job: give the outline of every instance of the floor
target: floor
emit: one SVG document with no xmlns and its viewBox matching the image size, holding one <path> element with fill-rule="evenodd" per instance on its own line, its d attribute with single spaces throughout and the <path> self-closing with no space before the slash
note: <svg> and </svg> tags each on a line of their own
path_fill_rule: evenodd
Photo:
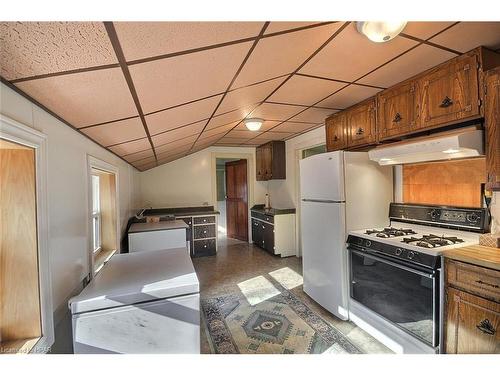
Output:
<svg viewBox="0 0 500 375">
<path fill-rule="evenodd" d="M 269 272 L 287 268 L 295 275 L 302 273 L 301 259 L 296 257 L 280 258 L 269 254 L 256 246 L 220 235 L 218 253 L 214 257 L 194 258 L 193 261 L 200 283 L 202 298 L 230 294 L 239 290 L 238 283 L 260 276 L 270 279 Z M 328 322 L 337 328 L 349 338 L 353 344 L 366 353 L 392 353 L 389 349 L 355 325 L 336 318 L 317 304 L 302 291 L 302 286 L 298 285 L 290 290 L 313 310 Z M 62 321 L 56 326 L 56 340 L 50 353 L 59 354 L 72 354 L 71 317 L 68 313 Z M 202 321 L 201 338 L 201 353 L 212 353 Z"/>
<path fill-rule="evenodd" d="M 285 268 L 291 269 L 292 273 L 301 275 L 302 271 L 301 259 L 296 257 L 281 258 L 269 254 L 263 250 L 253 245 L 233 239 L 229 239 L 224 236 L 220 236 L 217 256 L 192 259 L 200 282 L 201 297 L 204 298 L 239 292 L 238 284 L 261 275 L 271 281 L 270 272 Z M 335 317 L 316 303 L 302 291 L 303 286 L 299 285 L 290 290 L 315 312 L 346 335 L 356 346 L 366 353 L 392 353 L 389 349 L 351 322 L 345 322 Z M 205 331 L 202 327 L 201 334 L 201 353 L 212 353 Z"/>
</svg>

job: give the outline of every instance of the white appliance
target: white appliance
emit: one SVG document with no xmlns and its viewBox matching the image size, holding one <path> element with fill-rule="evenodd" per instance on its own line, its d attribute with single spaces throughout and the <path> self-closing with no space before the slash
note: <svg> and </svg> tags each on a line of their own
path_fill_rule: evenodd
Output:
<svg viewBox="0 0 500 375">
<path fill-rule="evenodd" d="M 424 139 L 417 139 L 409 141 L 396 145 L 388 145 L 380 146 L 368 152 L 370 159 L 375 161 L 382 165 L 390 165 L 442 160 L 470 157 L 475 157 L 484 155 L 484 137 L 483 130 L 474 130 L 470 131 L 449 134 L 444 136 L 432 137 L 427 137 Z"/>
<path fill-rule="evenodd" d="M 200 307 L 199 284 L 192 262 L 185 248 L 114 255 L 101 271 L 80 294 L 69 301 L 72 317 L 74 353 L 200 353 Z"/>
<path fill-rule="evenodd" d="M 373 226 L 384 226 L 387 222 L 388 208 L 393 196 L 392 168 L 379 166 L 376 162 L 370 161 L 366 152 L 350 152 L 339 151 L 315 155 L 300 161 L 301 231 L 303 266 L 304 291 L 319 304 L 341 319 L 348 320 L 348 277 L 346 241 L 348 231 Z"/>
<path fill-rule="evenodd" d="M 185 247 L 188 252 L 186 231 L 189 227 L 183 220 L 167 220 L 163 221 L 150 223 L 135 223 L 131 225 L 128 232 L 129 248 L 129 252 L 160 250 L 165 249 L 174 249 L 182 247 Z"/>
</svg>

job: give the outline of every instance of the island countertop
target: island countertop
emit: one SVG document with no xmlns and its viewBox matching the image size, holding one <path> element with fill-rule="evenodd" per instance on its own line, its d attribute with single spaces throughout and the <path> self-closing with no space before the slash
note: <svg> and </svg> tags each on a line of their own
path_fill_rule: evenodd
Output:
<svg viewBox="0 0 500 375">
<path fill-rule="evenodd" d="M 128 233 L 135 233 L 153 231 L 157 231 L 179 229 L 188 229 L 189 227 L 184 221 L 180 220 L 166 220 L 164 221 L 148 223 L 147 222 L 141 223 L 135 223 L 130 226 Z"/>
</svg>

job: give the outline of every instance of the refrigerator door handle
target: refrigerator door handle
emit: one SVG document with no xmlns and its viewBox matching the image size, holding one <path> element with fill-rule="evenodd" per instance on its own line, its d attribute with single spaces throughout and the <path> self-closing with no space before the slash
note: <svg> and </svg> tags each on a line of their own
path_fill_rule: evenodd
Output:
<svg viewBox="0 0 500 375">
<path fill-rule="evenodd" d="M 312 199 L 302 199 L 303 202 L 309 202 L 326 203 L 345 203 L 345 201 L 330 200 Z"/>
</svg>

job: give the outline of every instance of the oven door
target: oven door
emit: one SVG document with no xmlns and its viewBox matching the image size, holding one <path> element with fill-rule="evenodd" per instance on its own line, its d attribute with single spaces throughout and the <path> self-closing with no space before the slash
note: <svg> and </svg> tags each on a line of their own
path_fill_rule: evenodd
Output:
<svg viewBox="0 0 500 375">
<path fill-rule="evenodd" d="M 349 245 L 350 255 L 350 294 L 352 298 L 382 317 L 431 346 L 436 348 L 439 344 L 439 272 L 434 270 L 401 263 L 379 254 L 375 254 L 367 249 L 359 249 Z"/>
</svg>

